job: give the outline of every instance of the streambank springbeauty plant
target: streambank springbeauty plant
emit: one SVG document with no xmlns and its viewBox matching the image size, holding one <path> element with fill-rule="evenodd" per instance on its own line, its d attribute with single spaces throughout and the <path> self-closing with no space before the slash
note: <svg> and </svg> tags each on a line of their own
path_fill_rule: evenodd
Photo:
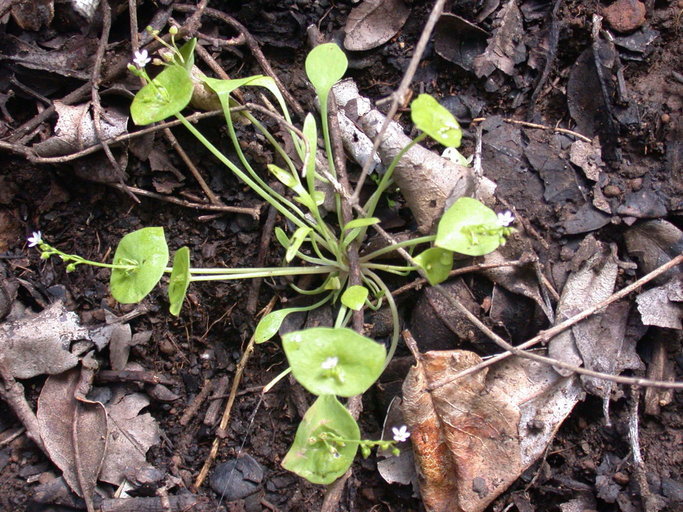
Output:
<svg viewBox="0 0 683 512">
<path fill-rule="evenodd" d="M 396 450 L 395 443 L 405 441 L 409 435 L 405 427 L 395 428 L 393 440 L 374 441 L 361 439 L 359 426 L 338 398 L 363 394 L 378 378 L 393 355 L 399 338 L 399 315 L 391 292 L 380 276 L 384 273 L 406 274 L 421 269 L 433 285 L 446 280 L 453 265 L 453 253 L 479 256 L 495 250 L 513 230 L 511 213 L 497 214 L 475 199 L 462 198 L 455 202 L 440 219 L 436 234 L 412 239 L 362 255 L 359 259 L 361 285 L 349 284 L 348 247 L 364 240 L 368 228 L 380 222 L 373 216 L 381 195 L 393 184 L 393 173 L 399 159 L 413 146 L 429 136 L 450 149 L 460 145 L 461 129 L 455 118 L 429 95 L 420 95 L 411 105 L 412 120 L 421 133 L 394 158 L 363 208 L 366 214 L 344 223 L 341 207 L 344 197 L 334 192 L 334 212 L 324 212 L 325 194 L 315 186 L 326 181 L 339 191 L 329 132 L 327 104 L 331 88 L 346 73 L 347 59 L 335 44 L 322 44 L 310 52 L 306 60 L 306 73 L 320 101 L 321 116 L 306 115 L 300 130 L 294 126 L 283 97 L 271 77 L 259 75 L 234 80 L 202 79 L 220 100 L 236 161 L 229 159 L 180 113 L 191 102 L 194 39 L 177 48 L 173 39 L 162 59 L 153 59 L 164 68 L 152 79 L 145 69 L 151 58 L 145 51 L 137 52 L 129 69 L 146 82 L 131 104 L 133 122 L 143 126 L 175 116 L 213 155 L 286 219 L 292 229 L 275 228 L 275 237 L 284 249 L 284 266 L 273 268 L 191 268 L 189 247 L 178 248 L 169 267 L 169 251 L 162 227 L 148 227 L 128 234 L 121 239 L 111 264 L 100 263 L 65 253 L 43 241 L 39 231 L 28 241 L 42 252 L 42 257 L 59 256 L 71 272 L 83 263 L 112 269 L 110 287 L 113 297 L 121 303 L 139 303 L 168 273 L 168 298 L 172 315 L 178 315 L 191 282 L 319 274 L 319 284 L 310 290 L 291 285 L 297 293 L 314 296 L 312 305 L 275 310 L 261 319 L 253 335 L 257 343 L 267 342 L 277 334 L 285 318 L 295 312 L 308 311 L 329 303 L 337 308 L 337 317 L 332 327 L 316 327 L 283 334 L 282 345 L 292 374 L 303 387 L 318 397 L 301 421 L 292 446 L 281 465 L 314 483 L 329 484 L 348 470 L 359 448 L 366 457 L 373 446 Z M 268 140 L 282 165 L 269 164 L 266 169 L 288 189 L 284 195 L 271 188 L 245 155 L 237 137 L 233 116 L 239 116 Z M 239 106 L 231 95 L 237 88 L 256 87 L 269 91 L 280 110 L 277 120 L 292 138 L 294 155 L 290 155 L 262 122 L 245 106 Z M 368 307 L 375 310 L 386 304 L 391 312 L 393 331 L 388 347 L 348 328 L 353 312 Z M 427 244 L 433 245 L 413 257 L 417 266 L 388 264 L 377 259 L 401 246 L 411 251 Z M 316 167 L 319 127 L 322 133 L 327 169 Z"/>
</svg>

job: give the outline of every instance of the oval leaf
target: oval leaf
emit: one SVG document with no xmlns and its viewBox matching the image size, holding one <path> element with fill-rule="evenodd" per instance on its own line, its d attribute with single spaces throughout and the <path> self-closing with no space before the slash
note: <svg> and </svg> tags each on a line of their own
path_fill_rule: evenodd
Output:
<svg viewBox="0 0 683 512">
<path fill-rule="evenodd" d="M 348 411 L 333 395 L 323 395 L 317 399 L 305 414 L 299 426 L 292 446 L 282 462 L 284 468 L 296 474 L 315 484 L 329 484 L 345 473 L 352 463 L 357 451 L 360 432 L 358 425 Z M 353 442 L 336 443 L 332 440 L 334 435 Z M 332 434 L 325 443 L 319 436 Z"/>
<path fill-rule="evenodd" d="M 111 274 L 110 287 L 113 296 L 119 303 L 138 303 L 154 288 L 161 278 L 169 259 L 168 249 L 162 227 L 147 227 L 128 234 L 121 239 L 114 256 L 113 263 L 119 265 L 137 264 L 138 268 L 131 270 L 113 269 Z"/>
<path fill-rule="evenodd" d="M 294 257 L 295 257 L 297 252 L 310 233 L 311 233 L 312 229 L 306 226 L 302 226 L 297 229 L 294 233 L 291 240 L 291 245 L 287 248 L 285 258 L 286 262 L 291 262 Z"/>
<path fill-rule="evenodd" d="M 432 285 L 439 284 L 447 279 L 453 265 L 453 252 L 438 247 L 434 247 L 426 250 L 414 258 L 415 262 L 426 272 L 428 281 Z"/>
<path fill-rule="evenodd" d="M 329 92 L 333 85 L 343 77 L 348 67 L 348 61 L 346 56 L 342 50 L 334 43 L 325 43 L 314 48 L 308 55 L 305 62 L 305 68 L 307 76 L 314 87 L 318 96 L 326 99 Z"/>
<path fill-rule="evenodd" d="M 462 131 L 459 124 L 455 118 L 447 109 L 442 106 L 431 96 L 427 94 L 420 94 L 411 104 L 411 117 L 413 122 L 417 128 L 426 133 L 435 140 L 447 147 L 459 147 L 461 142 Z"/>
<path fill-rule="evenodd" d="M 496 213 L 477 200 L 471 198 L 463 197 L 454 203 L 444 214 L 439 222 L 435 244 L 438 247 L 470 256 L 479 256 L 487 254 L 498 248 L 501 242 L 500 227 Z"/>
<path fill-rule="evenodd" d="M 179 65 L 169 65 L 151 82 L 144 86 L 136 95 L 131 105 L 131 116 L 136 125 L 146 125 L 163 120 L 178 113 L 186 107 L 190 101 L 193 91 L 193 83 L 187 70 Z"/>
<path fill-rule="evenodd" d="M 294 311 L 291 308 L 289 309 L 285 309 L 273 311 L 262 318 L 259 322 L 254 333 L 254 342 L 257 344 L 263 343 L 271 339 L 276 334 L 287 315 Z"/>
<path fill-rule="evenodd" d="M 182 247 L 175 253 L 172 270 L 169 281 L 168 292 L 170 306 L 169 310 L 172 315 L 178 316 L 183 304 L 190 281 L 190 274 L 189 270 L 190 262 L 190 252 L 188 247 Z"/>
<path fill-rule="evenodd" d="M 289 333 L 283 336 L 283 346 L 294 377 L 310 392 L 317 395 L 331 394 L 347 397 L 362 394 L 375 382 L 383 370 L 386 353 L 384 346 L 347 328 L 318 327 Z"/>
<path fill-rule="evenodd" d="M 380 219 L 375 217 L 365 217 L 363 218 L 358 218 L 350 221 L 344 226 L 344 230 L 347 230 L 369 226 L 377 224 L 380 222 Z"/>
<path fill-rule="evenodd" d="M 342 295 L 341 300 L 342 304 L 352 310 L 358 311 L 362 308 L 369 293 L 368 289 L 360 285 L 353 285 L 346 289 Z"/>
</svg>

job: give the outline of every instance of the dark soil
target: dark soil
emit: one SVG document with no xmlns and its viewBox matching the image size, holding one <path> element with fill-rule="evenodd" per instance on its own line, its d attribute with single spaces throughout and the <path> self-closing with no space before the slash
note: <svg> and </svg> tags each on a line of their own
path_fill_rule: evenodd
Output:
<svg viewBox="0 0 683 512">
<path fill-rule="evenodd" d="M 534 143 L 552 155 L 565 149 L 554 133 L 525 128 L 518 133 L 528 149 L 507 155 L 518 165 L 499 163 L 500 140 L 484 139 L 483 164 L 486 175 L 499 184 L 497 192 L 536 230 L 535 248 L 544 264 L 569 258 L 587 232 L 623 248 L 623 229 L 645 218 L 662 218 L 681 226 L 683 187 L 681 180 L 681 5 L 675 2 L 648 2 L 645 26 L 660 33 L 646 54 L 621 50 L 623 80 L 630 95 L 615 118 L 624 122 L 611 132 L 602 125 L 594 129 L 604 142 L 605 171 L 599 184 L 613 212 L 599 215 L 600 222 L 578 215 L 594 184 L 577 172 L 578 185 L 559 184 L 529 163 L 529 144 Z M 215 215 L 144 197 L 138 205 L 116 188 L 87 180 L 91 164 L 37 165 L 9 151 L 3 151 L 0 169 L 0 279 L 19 283 L 15 301 L 34 312 L 61 298 L 86 326 L 103 322 L 105 308 L 120 315 L 132 309 L 116 304 L 108 292 L 109 272 L 84 266 L 69 274 L 57 259 L 44 261 L 26 247 L 25 238 L 38 228 L 55 247 L 95 260 L 108 260 L 122 235 L 145 226 L 164 226 L 171 252 L 187 244 L 195 266 L 249 267 L 258 258 L 266 207 L 259 222 L 246 215 Z M 246 281 L 192 285 L 180 318 L 169 316 L 167 298 L 159 287 L 143 302 L 147 312 L 130 322 L 134 332 L 153 331 L 150 342 L 132 348 L 130 360 L 173 379 L 177 401 L 152 400 L 149 410 L 163 430 L 162 442 L 148 452 L 148 462 L 190 489 L 216 436 L 216 426 L 202 423 L 206 402 L 186 426 L 179 420 L 201 388 L 226 376 L 231 382 L 259 312 L 274 296 L 283 302 L 294 298 L 283 279 L 262 282 L 256 311 L 246 308 L 253 285 Z M 563 1 L 551 28 L 550 2 L 518 1 L 524 12 L 539 12 L 525 20 L 527 51 L 538 60 L 535 68 L 521 61 L 513 76 L 497 74 L 486 82 L 439 56 L 430 43 L 411 88 L 414 93 L 429 92 L 455 111 L 467 129 L 462 153 L 474 152 L 474 118 L 498 116 L 575 128 L 567 101 L 583 104 L 598 91 L 569 85 L 572 70 L 584 51 L 591 48 L 591 17 L 602 3 Z M 606 425 L 601 401 L 592 397 L 579 404 L 559 431 L 547 454 L 486 510 L 495 511 L 645 511 L 633 471 L 628 432 L 629 391 L 611 404 L 611 425 Z M 260 401 L 260 390 L 287 366 L 279 343 L 259 345 L 248 363 L 216 462 L 248 454 L 263 467 L 264 478 L 256 496 L 228 503 L 205 484 L 196 492 L 203 500 L 196 510 L 319 510 L 325 491 L 280 468 L 310 395 L 286 378 Z M 302 65 L 307 52 L 306 25 L 317 24 L 324 35 L 338 40 L 354 2 L 253 0 L 210 2 L 242 22 L 261 44 L 267 58 L 293 95 L 312 110 L 312 95 L 306 86 Z M 656 415 L 641 415 L 640 442 L 652 494 L 665 497 L 657 511 L 683 511 L 683 404 L 679 393 Z M 83 82 L 34 66 L 22 66 L 10 48 L 0 48 L 0 74 L 1 138 L 7 139 L 44 104 L 37 96 L 58 100 Z M 386 96 L 397 87 L 432 6 L 406 0 L 412 14 L 401 31 L 387 43 L 369 51 L 349 54 L 351 72 L 362 94 L 374 100 Z M 0 511 L 71 510 L 61 506 L 34 503 L 35 488 L 58 472 L 24 434 L 0 446 Z M 339 511 L 416 511 L 424 509 L 411 487 L 385 484 L 377 471 L 374 457 L 356 462 L 341 499 Z M 259 206 L 261 201 L 208 155 L 182 128 L 173 131 L 226 205 Z M 56 4 L 57 16 L 50 25 L 35 31 L 22 29 L 12 18 L 0 23 L 6 47 L 9 36 L 43 43 L 82 34 L 96 45 L 100 25 L 80 26 L 62 4 Z M 388 403 L 399 391 L 407 358 L 398 359 L 403 366 L 365 396 L 361 426 L 365 438 L 379 438 Z M 170 168 L 155 171 L 131 153 L 126 168 L 126 184 L 153 191 L 177 181 Z M 651 328 L 638 346 L 647 365 L 648 345 L 664 340 L 678 380 L 683 372 L 679 331 Z M 245 46 L 232 51 L 211 50 L 229 75 L 239 77 L 262 72 Z M 557 57 L 533 105 L 529 102 L 542 69 L 548 30 L 559 30 Z M 128 55 L 128 14 L 123 8 L 113 23 L 111 55 Z M 186 180 L 174 186 L 171 195 L 191 200 L 204 196 L 188 172 Z M 0 401 L 0 438 L 20 425 L 8 407 Z M 466 280 L 479 304 L 491 293 L 491 284 L 481 277 Z M 385 214 L 398 230 L 410 229 L 413 223 L 406 207 Z M 166 2 L 142 1 L 139 26 L 145 26 Z M 160 135 L 150 143 L 166 152 L 173 166 L 185 174 L 183 162 Z M 216 120 L 203 121 L 201 128 L 224 147 L 229 143 Z M 509 328 L 519 342 L 546 325 L 536 322 Z M 479 12 L 480 2 L 451 1 L 450 13 Z M 24 381 L 29 402 L 34 404 L 45 377 Z M 208 20 L 201 32 L 230 37 L 236 33 Z M 265 265 L 279 266 L 284 253 L 273 243 L 266 255 Z M 419 292 L 400 300 L 407 325 Z M 493 347 L 463 339 L 457 348 L 474 348 L 485 356 Z M 50 135 L 53 118 L 36 132 L 33 143 Z M 581 508 L 570 508 L 569 500 L 588 495 Z M 35 90 L 35 96 L 8 80 L 10 76 Z M 619 288 L 633 280 L 633 272 L 620 275 Z M 411 127 L 409 115 L 403 112 L 399 122 Z M 554 188 L 567 193 L 560 198 L 547 193 Z M 381 318 L 366 318 L 380 330 Z M 107 369 L 108 358 L 101 353 L 101 369 Z M 480 25 L 492 31 L 491 16 Z M 393 288 L 409 282 L 389 279 Z M 485 136 L 498 128 L 485 124 Z M 129 101 L 113 96 L 112 103 Z M 103 157 L 96 166 L 108 166 Z"/>
</svg>

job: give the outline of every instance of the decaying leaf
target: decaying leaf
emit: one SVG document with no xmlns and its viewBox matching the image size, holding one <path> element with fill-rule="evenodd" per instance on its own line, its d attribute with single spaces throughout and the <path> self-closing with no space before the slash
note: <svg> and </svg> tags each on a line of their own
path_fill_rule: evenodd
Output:
<svg viewBox="0 0 683 512">
<path fill-rule="evenodd" d="M 39 397 L 37 415 L 42 437 L 51 459 L 62 471 L 65 479 L 73 491 L 85 500 L 92 511 L 92 498 L 98 475 L 102 466 L 107 440 L 107 419 L 105 410 L 101 403 L 86 400 L 83 395 L 89 386 L 90 370 L 75 368 L 61 374 L 52 376 L 47 379 Z"/>
<path fill-rule="evenodd" d="M 510 358 L 491 368 L 452 382 L 448 382 L 456 373 L 480 362 L 481 358 L 472 352 L 453 350 L 428 352 L 417 356 L 418 362 L 410 371 L 403 385 L 403 406 L 404 418 L 410 430 L 423 502 L 428 512 L 480 512 L 513 482 L 542 454 L 563 420 L 583 394 L 576 377 L 561 378 L 550 366 L 519 358 Z"/>
<path fill-rule="evenodd" d="M 351 51 L 362 51 L 369 50 L 383 44 L 392 38 L 402 27 L 408 18 L 410 10 L 402 0 L 365 0 L 358 6 L 353 8 L 349 14 L 344 30 L 346 34 L 344 41 L 344 47 Z"/>
<path fill-rule="evenodd" d="M 82 150 L 99 142 L 95 129 L 94 120 L 90 110 L 90 103 L 73 106 L 56 101 L 55 106 L 58 115 L 58 119 L 55 129 L 55 135 L 49 139 L 33 146 L 34 151 L 41 156 L 50 156 L 63 155 Z M 112 108 L 104 109 L 100 122 L 101 136 L 105 139 L 111 138 L 126 133 L 127 128 L 128 116 Z"/>
<path fill-rule="evenodd" d="M 624 238 L 629 255 L 638 261 L 642 273 L 649 273 L 669 261 L 674 257 L 683 252 L 683 232 L 670 222 L 663 220 L 652 220 L 638 223 L 624 233 Z M 657 284 L 663 284 L 672 277 L 680 273 L 681 269 L 679 265 L 652 281 Z"/>
<path fill-rule="evenodd" d="M 652 325 L 666 328 L 679 329 L 683 328 L 682 322 L 683 314 L 683 279 L 679 275 L 664 285 L 650 289 L 640 294 L 636 299 L 642 322 L 646 325 Z"/>
<path fill-rule="evenodd" d="M 24 30 L 38 31 L 43 26 L 48 27 L 51 23 L 54 17 L 54 4 L 53 0 L 22 0 L 14 3 L 11 8 L 11 14 L 16 23 Z"/>
<path fill-rule="evenodd" d="M 522 41 L 523 31 L 522 17 L 517 4 L 516 0 L 509 0 L 505 6 L 500 10 L 494 21 L 495 28 L 484 53 L 474 58 L 474 72 L 480 78 L 489 76 L 497 69 L 510 76 L 514 75 L 514 66 L 526 59 L 526 49 Z"/>
<path fill-rule="evenodd" d="M 66 310 L 62 302 L 57 302 L 40 313 L 34 316 L 0 325 L 0 350 L 7 366 L 13 377 L 23 379 L 45 374 L 59 374 L 77 365 L 79 359 L 69 351 L 71 342 L 80 339 L 88 339 L 88 331 L 80 326 L 77 315 Z"/>
<path fill-rule="evenodd" d="M 100 480 L 116 485 L 120 484 L 127 475 L 149 467 L 146 461 L 146 453 L 150 447 L 159 441 L 160 434 L 158 424 L 149 413 L 139 414 L 140 410 L 149 405 L 149 400 L 145 395 L 138 393 L 132 393 L 119 398 L 113 403 L 109 403 L 105 405 L 109 419 L 107 448 L 100 475 Z"/>
<path fill-rule="evenodd" d="M 613 292 L 618 270 L 616 259 L 613 250 L 598 242 L 589 236 L 582 243 L 576 254 L 580 257 L 586 257 L 583 263 L 576 262 L 580 267 L 569 276 L 561 294 L 556 313 L 556 324 L 579 313 L 583 310 L 608 298 Z M 581 366 L 583 362 L 582 356 L 577 346 L 577 338 L 581 338 L 584 346 L 591 343 L 599 343 L 601 334 L 600 329 L 600 315 L 596 315 L 588 321 L 577 324 L 554 337 L 549 344 L 549 356 L 576 366 Z M 571 370 L 556 368 L 559 373 L 566 376 L 572 373 Z"/>
</svg>

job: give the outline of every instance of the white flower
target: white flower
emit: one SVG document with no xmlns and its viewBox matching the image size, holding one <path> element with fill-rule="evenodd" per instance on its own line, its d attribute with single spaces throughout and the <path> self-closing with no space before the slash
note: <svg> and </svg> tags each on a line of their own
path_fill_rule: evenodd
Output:
<svg viewBox="0 0 683 512">
<path fill-rule="evenodd" d="M 151 60 L 148 54 L 148 51 L 143 49 L 134 53 L 134 57 L 133 61 L 136 66 L 140 68 L 144 68 Z"/>
<path fill-rule="evenodd" d="M 505 211 L 497 214 L 498 222 L 501 226 L 506 227 L 513 223 L 514 221 L 514 215 L 509 211 Z"/>
<path fill-rule="evenodd" d="M 42 235 L 40 231 L 36 231 L 38 232 L 33 232 L 31 237 L 28 237 L 29 247 L 34 247 L 42 243 Z"/>
<path fill-rule="evenodd" d="M 328 370 L 334 368 L 338 363 L 338 358 L 336 357 L 328 357 L 326 360 L 321 363 L 321 367 L 326 370 Z"/>
<path fill-rule="evenodd" d="M 394 441 L 399 442 L 405 442 L 410 436 L 410 432 L 408 432 L 407 428 L 408 427 L 404 425 L 399 428 L 395 427 L 392 428 L 393 436 Z"/>
</svg>

